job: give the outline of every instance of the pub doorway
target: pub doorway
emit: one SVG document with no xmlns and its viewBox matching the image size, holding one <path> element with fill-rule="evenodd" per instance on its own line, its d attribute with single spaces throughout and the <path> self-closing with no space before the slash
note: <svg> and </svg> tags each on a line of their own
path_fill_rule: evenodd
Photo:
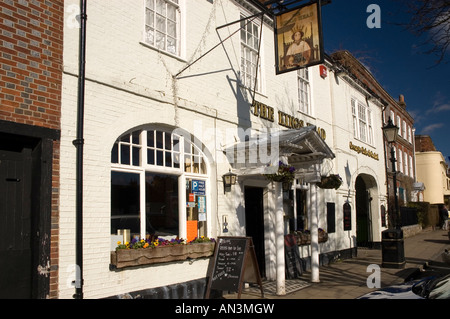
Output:
<svg viewBox="0 0 450 319">
<path fill-rule="evenodd" d="M 259 269 L 260 270 L 261 278 L 266 278 L 265 263 L 265 246 L 264 242 L 265 238 L 264 233 L 264 188 L 254 187 L 245 187 L 244 191 L 245 193 L 245 214 L 246 236 L 252 237 Z"/>
<path fill-rule="evenodd" d="M 357 227 L 356 232 L 357 246 L 370 248 L 372 245 L 372 225 L 371 202 L 372 198 L 371 198 L 369 190 L 366 183 L 361 175 L 359 175 L 356 180 L 355 186 L 356 192 L 356 219 Z"/>
</svg>

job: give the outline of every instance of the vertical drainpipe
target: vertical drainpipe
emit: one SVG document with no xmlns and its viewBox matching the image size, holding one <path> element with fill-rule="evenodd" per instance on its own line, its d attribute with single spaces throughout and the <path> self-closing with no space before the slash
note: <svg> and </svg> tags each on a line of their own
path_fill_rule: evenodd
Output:
<svg viewBox="0 0 450 319">
<path fill-rule="evenodd" d="M 84 123 L 84 104 L 85 82 L 85 67 L 86 45 L 86 23 L 87 17 L 86 12 L 87 0 L 80 0 L 80 22 L 79 45 L 79 65 L 78 88 L 78 100 L 77 133 L 77 137 L 73 142 L 73 143 L 77 150 L 76 161 L 76 263 L 77 267 L 75 283 L 75 294 L 72 296 L 76 299 L 83 299 L 83 229 L 82 225 L 83 221 L 83 153 L 84 139 L 83 135 Z"/>
</svg>

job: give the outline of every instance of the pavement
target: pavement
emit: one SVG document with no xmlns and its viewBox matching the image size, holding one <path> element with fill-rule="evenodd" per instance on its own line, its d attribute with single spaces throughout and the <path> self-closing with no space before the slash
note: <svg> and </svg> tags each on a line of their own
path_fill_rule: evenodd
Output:
<svg viewBox="0 0 450 319">
<path fill-rule="evenodd" d="M 400 269 L 382 267 L 382 249 L 376 249 L 358 248 L 356 257 L 349 259 L 339 260 L 319 268 L 319 282 L 315 283 L 311 282 L 311 272 L 304 272 L 299 280 L 286 281 L 287 287 L 294 287 L 287 289 L 287 294 L 280 296 L 276 294 L 276 282 L 267 282 L 263 283 L 264 291 L 264 299 L 353 299 L 377 289 L 368 287 L 368 277 L 375 273 L 367 267 L 371 265 L 380 265 L 380 288 L 402 283 L 411 275 L 421 269 L 427 264 L 442 268 L 450 273 L 450 265 L 444 263 L 441 256 L 445 249 L 450 249 L 450 242 L 447 230 L 427 228 L 416 235 L 404 239 L 404 247 L 406 264 L 404 268 Z M 241 295 L 241 299 L 262 299 L 259 286 L 245 289 Z M 238 299 L 237 293 L 232 293 L 222 296 L 226 299 Z"/>
</svg>

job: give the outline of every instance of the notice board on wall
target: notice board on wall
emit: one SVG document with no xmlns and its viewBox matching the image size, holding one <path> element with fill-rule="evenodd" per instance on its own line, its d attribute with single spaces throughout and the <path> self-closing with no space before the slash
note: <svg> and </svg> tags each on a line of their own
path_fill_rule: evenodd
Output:
<svg viewBox="0 0 450 319">
<path fill-rule="evenodd" d="M 240 298 L 244 282 L 251 283 L 255 283 L 259 285 L 261 290 L 261 296 L 264 297 L 262 282 L 254 248 L 252 238 L 250 237 L 218 237 L 213 258 L 213 262 L 208 274 L 208 284 L 205 298 L 209 298 L 211 289 L 216 290 L 238 292 L 238 298 Z"/>
</svg>

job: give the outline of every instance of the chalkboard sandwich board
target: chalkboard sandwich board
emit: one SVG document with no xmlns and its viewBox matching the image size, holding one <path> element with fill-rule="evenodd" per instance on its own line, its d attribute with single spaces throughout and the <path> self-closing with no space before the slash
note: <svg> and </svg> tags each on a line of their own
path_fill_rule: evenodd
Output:
<svg viewBox="0 0 450 319">
<path fill-rule="evenodd" d="M 252 283 L 256 283 L 260 285 L 262 299 L 264 297 L 263 288 L 252 239 L 251 237 L 218 237 L 215 248 L 215 252 L 213 258 L 213 264 L 208 273 L 208 282 L 206 298 L 209 298 L 211 289 L 225 291 L 238 292 L 238 299 L 241 295 L 243 282 Z"/>
</svg>

